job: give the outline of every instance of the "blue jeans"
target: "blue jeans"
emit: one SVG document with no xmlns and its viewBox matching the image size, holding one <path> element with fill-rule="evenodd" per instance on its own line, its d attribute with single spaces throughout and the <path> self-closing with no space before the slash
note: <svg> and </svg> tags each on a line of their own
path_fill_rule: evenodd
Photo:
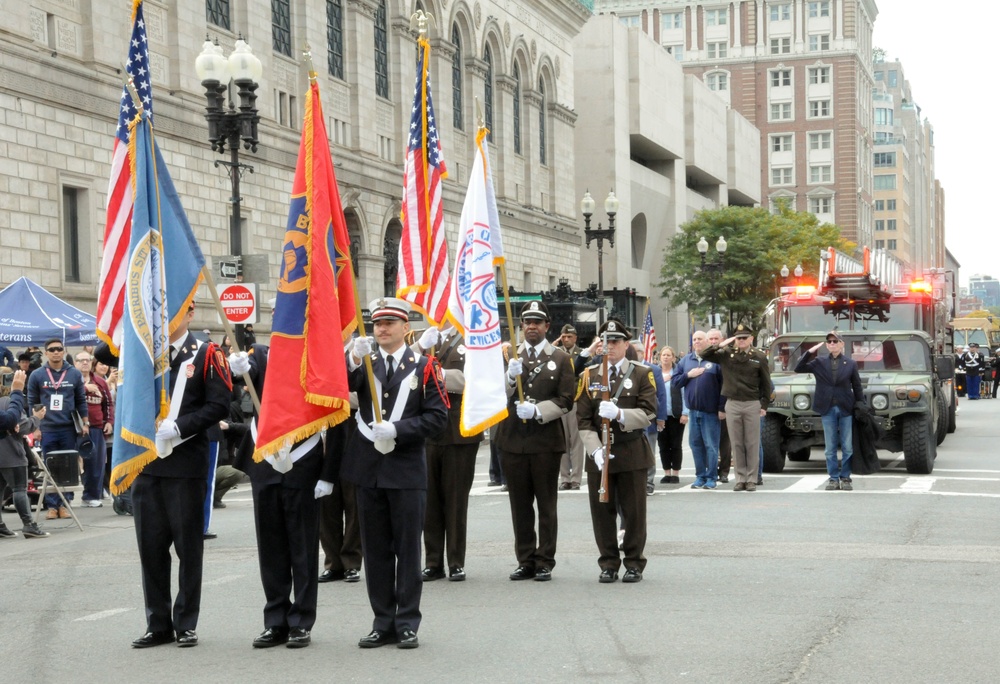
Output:
<svg viewBox="0 0 1000 684">
<path fill-rule="evenodd" d="M 692 450 L 696 471 L 696 481 L 716 481 L 718 477 L 718 465 L 721 424 L 717 412 L 704 412 L 691 409 L 689 415 L 688 429 L 689 433 L 689 444 Z"/>
<path fill-rule="evenodd" d="M 851 459 L 853 455 L 853 417 L 851 413 L 843 411 L 840 407 L 834 406 L 826 413 L 822 415 L 822 422 L 824 431 L 825 451 L 828 472 L 831 479 L 851 479 Z M 838 466 L 837 450 L 839 445 L 842 455 L 842 460 Z"/>
<path fill-rule="evenodd" d="M 68 450 L 77 450 L 78 444 L 76 431 L 72 426 L 46 429 L 43 424 L 41 443 L 43 455 L 53 451 Z M 58 509 L 62 504 L 58 494 L 46 494 L 45 499 L 45 507 L 49 509 Z M 67 501 L 72 501 L 74 497 L 74 492 L 63 492 Z"/>
<path fill-rule="evenodd" d="M 83 500 L 88 501 L 92 500 L 101 501 L 103 492 L 103 480 L 107 450 L 104 434 L 102 428 L 90 427 L 89 436 L 93 446 L 90 455 L 82 454 L 84 458 L 83 488 Z"/>
</svg>

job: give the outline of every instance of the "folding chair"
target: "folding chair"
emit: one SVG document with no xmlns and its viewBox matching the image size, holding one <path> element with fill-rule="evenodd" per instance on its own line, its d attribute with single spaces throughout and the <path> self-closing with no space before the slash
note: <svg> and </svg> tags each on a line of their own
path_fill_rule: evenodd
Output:
<svg viewBox="0 0 1000 684">
<path fill-rule="evenodd" d="M 53 451 L 43 456 L 35 455 L 37 465 L 43 476 L 42 485 L 39 490 L 39 497 L 35 512 L 34 521 L 38 521 L 46 494 L 51 491 L 58 495 L 63 504 L 70 513 L 74 521 L 82 533 L 84 529 L 73 508 L 65 497 L 63 492 L 82 492 L 84 487 L 80 483 L 79 458 L 79 452 L 72 450 Z M 59 478 L 54 477 L 46 460 L 51 459 L 60 466 L 57 471 Z"/>
</svg>

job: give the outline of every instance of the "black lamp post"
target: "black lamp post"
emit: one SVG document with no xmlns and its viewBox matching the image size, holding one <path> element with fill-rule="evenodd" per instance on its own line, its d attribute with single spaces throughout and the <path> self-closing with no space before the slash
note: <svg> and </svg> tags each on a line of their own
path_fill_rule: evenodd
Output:
<svg viewBox="0 0 1000 684">
<path fill-rule="evenodd" d="M 215 160 L 215 167 L 225 166 L 231 181 L 232 193 L 230 200 L 232 207 L 230 230 L 230 251 L 237 258 L 239 278 L 243 273 L 239 258 L 242 254 L 242 235 L 240 182 L 243 171 L 254 172 L 254 167 L 240 162 L 239 151 L 241 139 L 245 150 L 257 152 L 259 114 L 255 104 L 257 97 L 255 93 L 262 73 L 262 64 L 241 35 L 228 59 L 224 57 L 220 46 L 206 38 L 203 48 L 195 63 L 196 73 L 206 91 L 206 117 L 212 150 L 224 154 L 228 145 L 231 160 Z M 226 104 L 230 89 L 230 80 L 236 85 L 239 101 L 238 110 L 231 97 Z M 237 325 L 235 332 L 239 348 L 244 348 L 244 325 Z"/>
<path fill-rule="evenodd" d="M 600 221 L 596 229 L 591 229 L 591 217 L 594 212 L 596 204 L 588 190 L 581 200 L 580 208 L 585 220 L 585 227 L 586 245 L 589 250 L 592 240 L 597 240 L 598 252 L 598 286 L 600 301 L 598 324 L 598 330 L 604 323 L 606 302 L 603 279 L 603 244 L 606 239 L 610 247 L 614 247 L 615 217 L 618 211 L 620 202 L 611 191 L 605 200 L 605 208 L 608 218 L 608 229 L 602 229 Z"/>
<path fill-rule="evenodd" d="M 720 276 L 724 270 L 724 255 L 728 245 L 724 238 L 721 235 L 715 246 L 718 256 L 717 260 L 712 262 L 707 262 L 706 257 L 709 245 L 704 237 L 701 236 L 696 246 L 700 255 L 701 262 L 700 266 L 703 273 L 708 272 L 711 284 L 711 325 L 715 327 L 716 311 L 716 292 L 715 288 L 716 278 Z"/>
</svg>

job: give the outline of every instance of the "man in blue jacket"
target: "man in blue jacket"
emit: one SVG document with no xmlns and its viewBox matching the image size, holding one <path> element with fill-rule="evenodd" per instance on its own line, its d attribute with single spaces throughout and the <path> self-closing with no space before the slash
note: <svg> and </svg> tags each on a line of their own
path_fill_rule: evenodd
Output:
<svg viewBox="0 0 1000 684">
<path fill-rule="evenodd" d="M 825 453 L 829 478 L 826 490 L 852 490 L 851 461 L 853 454 L 853 410 L 856 402 L 864 402 L 864 396 L 857 364 L 854 360 L 844 354 L 844 340 L 838 332 L 832 331 L 827 335 L 824 343 L 820 343 L 807 350 L 799 360 L 795 368 L 796 372 L 814 374 L 815 381 L 814 410 L 821 415 L 825 441 Z M 817 357 L 817 351 L 825 345 L 830 353 L 826 356 Z M 838 465 L 837 450 L 839 444 L 842 454 L 842 459 Z"/>
<path fill-rule="evenodd" d="M 693 350 L 678 363 L 674 371 L 672 383 L 684 389 L 684 398 L 689 410 L 689 444 L 692 450 L 696 471 L 696 478 L 691 488 L 700 489 L 716 489 L 718 474 L 719 443 L 721 428 L 721 417 L 724 411 L 725 400 L 722 396 L 722 372 L 718 364 L 703 360 L 700 354 L 709 346 L 707 335 L 704 331 L 696 331 L 692 337 Z"/>
</svg>

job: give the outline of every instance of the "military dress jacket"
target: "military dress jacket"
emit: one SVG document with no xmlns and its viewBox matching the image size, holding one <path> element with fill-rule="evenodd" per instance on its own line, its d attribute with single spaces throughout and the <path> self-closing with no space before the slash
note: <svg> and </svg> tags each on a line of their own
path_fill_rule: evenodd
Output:
<svg viewBox="0 0 1000 684">
<path fill-rule="evenodd" d="M 469 444 L 482 442 L 484 438 L 484 431 L 471 436 L 462 436 L 460 428 L 462 399 L 465 388 L 465 368 L 466 350 L 463 337 L 456 332 L 441 343 L 435 357 L 444 372 L 446 389 L 450 402 L 447 427 L 440 433 L 427 439 L 427 443 L 438 445 Z"/>
<path fill-rule="evenodd" d="M 510 453 L 540 453 L 563 452 L 566 448 L 561 416 L 569 412 L 573 405 L 576 381 L 572 360 L 570 356 L 546 341 L 543 348 L 535 362 L 529 361 L 527 347 L 524 343 L 517 350 L 523 365 L 521 381 L 526 401 L 536 404 L 541 415 L 537 418 L 524 421 L 517 416 L 516 407 L 518 400 L 516 385 L 508 380 L 507 386 L 508 400 L 508 417 L 500 423 L 497 433 L 497 445 L 500 450 Z"/>
<path fill-rule="evenodd" d="M 615 419 L 609 421 L 612 441 L 611 452 L 615 457 L 609 461 L 609 472 L 613 473 L 647 469 L 654 466 L 654 459 L 645 430 L 656 418 L 658 407 L 655 380 L 649 367 L 626 360 L 621 362 L 621 372 L 618 377 L 610 386 L 609 395 L 623 412 L 622 421 Z M 585 471 L 595 473 L 600 472 L 591 455 L 602 446 L 602 419 L 597 411 L 602 400 L 603 366 L 589 368 L 581 375 L 577 403 L 577 413 L 580 432 L 587 455 Z"/>
<path fill-rule="evenodd" d="M 732 401 L 759 401 L 761 408 L 766 410 L 769 406 L 772 389 L 767 355 L 760 350 L 752 347 L 745 351 L 740 350 L 733 346 L 720 347 L 712 344 L 702 352 L 702 358 L 718 364 L 722 369 L 722 395 Z"/>
</svg>

